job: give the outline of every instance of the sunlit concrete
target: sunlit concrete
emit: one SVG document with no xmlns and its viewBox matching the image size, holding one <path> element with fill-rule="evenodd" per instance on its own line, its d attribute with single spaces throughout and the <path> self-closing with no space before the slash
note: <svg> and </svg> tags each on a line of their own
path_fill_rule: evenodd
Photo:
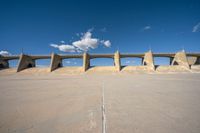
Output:
<svg viewBox="0 0 200 133">
<path fill-rule="evenodd" d="M 89 70 L 87 73 L 70 75 L 58 71 L 64 71 L 64 68 L 59 68 L 51 73 L 45 71 L 49 69 L 40 68 L 45 73 L 32 73 L 27 71 L 40 70 L 36 68 L 30 68 L 18 73 L 10 72 L 14 69 L 7 69 L 0 71 L 0 132 L 5 133 L 15 132 L 16 133 L 24 133 L 28 132 L 37 133 L 51 132 L 61 133 L 65 132 L 70 133 L 102 133 L 102 97 L 104 88 L 104 96 L 106 120 L 106 133 L 163 133 L 199 133 L 200 129 L 200 87 L 200 74 L 185 73 L 167 74 L 146 74 L 116 73 L 109 74 L 107 73 L 93 73 Z M 81 69 L 81 67 L 76 67 L 73 69 Z M 67 72 L 68 67 L 65 67 Z"/>
</svg>

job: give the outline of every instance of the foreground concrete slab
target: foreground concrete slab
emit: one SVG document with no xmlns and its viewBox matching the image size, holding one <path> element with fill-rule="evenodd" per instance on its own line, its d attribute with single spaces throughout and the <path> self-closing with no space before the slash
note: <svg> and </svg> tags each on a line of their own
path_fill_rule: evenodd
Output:
<svg viewBox="0 0 200 133">
<path fill-rule="evenodd" d="M 0 75 L 0 132 L 5 133 L 13 132 L 20 133 L 32 132 L 37 133 L 51 132 L 61 133 L 65 132 L 72 133 L 102 133 L 102 95 L 104 94 L 106 121 L 106 131 L 109 133 L 131 133 L 129 132 L 142 133 L 199 133 L 200 129 L 200 102 L 200 74 L 184 73 L 186 74 L 118 74 L 115 73 L 111 74 L 93 74 L 71 75 L 57 75 L 54 73 L 48 73 L 41 75 L 35 75 L 19 73 L 14 73 L 16 74 Z"/>
</svg>

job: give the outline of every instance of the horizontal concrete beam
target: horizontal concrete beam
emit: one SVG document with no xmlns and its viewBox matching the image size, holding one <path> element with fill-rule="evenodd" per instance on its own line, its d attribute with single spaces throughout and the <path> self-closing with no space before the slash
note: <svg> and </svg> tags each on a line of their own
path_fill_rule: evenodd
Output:
<svg viewBox="0 0 200 133">
<path fill-rule="evenodd" d="M 76 58 L 83 58 L 83 55 L 81 54 L 73 54 L 75 55 L 71 54 L 73 55 L 58 55 L 63 59 Z"/>
<path fill-rule="evenodd" d="M 128 53 L 121 53 L 120 56 L 120 58 L 124 58 L 133 57 L 143 58 L 145 54 L 143 53 L 134 54 Z M 114 58 L 114 54 L 90 54 L 90 59 L 97 58 Z M 70 54 L 66 55 L 60 54 L 56 54 L 59 55 L 62 59 L 73 58 L 83 58 L 83 54 Z M 176 53 L 152 53 L 153 57 L 175 57 Z M 33 60 L 44 59 L 50 59 L 51 57 L 51 55 L 29 55 L 29 58 L 30 56 Z M 15 60 L 20 58 L 20 56 L 18 55 L 12 55 L 8 56 L 0 56 L 0 59 L 5 60 Z M 200 53 L 185 53 L 187 57 L 188 56 L 200 57 Z"/>
<path fill-rule="evenodd" d="M 114 54 L 90 54 L 89 57 L 90 59 L 97 58 L 114 58 Z"/>
<path fill-rule="evenodd" d="M 20 56 L 19 55 L 15 55 L 11 56 L 13 55 L 9 56 L 1 56 L 0 54 L 0 59 L 3 60 L 15 60 L 20 58 Z"/>
<path fill-rule="evenodd" d="M 120 54 L 120 57 L 123 58 L 127 58 L 131 57 L 142 58 L 144 57 L 144 54 Z"/>
</svg>

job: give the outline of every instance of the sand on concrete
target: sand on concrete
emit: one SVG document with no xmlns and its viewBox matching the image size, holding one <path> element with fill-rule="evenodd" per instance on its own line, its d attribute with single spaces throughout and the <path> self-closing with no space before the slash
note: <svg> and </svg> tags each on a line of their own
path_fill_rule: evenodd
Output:
<svg viewBox="0 0 200 133">
<path fill-rule="evenodd" d="M 42 133 L 46 132 L 51 133 L 102 133 L 102 88 L 104 84 L 104 88 L 106 121 L 106 133 L 163 133 L 199 133 L 200 129 L 200 86 L 200 74 L 196 73 L 155 74 L 143 74 L 121 73 L 111 73 L 107 74 L 103 73 L 90 73 L 70 75 L 63 75 L 56 73 L 29 74 L 30 69 L 21 73 L 5 72 L 9 70 L 0 71 L 0 132 L 3 133 Z"/>
</svg>

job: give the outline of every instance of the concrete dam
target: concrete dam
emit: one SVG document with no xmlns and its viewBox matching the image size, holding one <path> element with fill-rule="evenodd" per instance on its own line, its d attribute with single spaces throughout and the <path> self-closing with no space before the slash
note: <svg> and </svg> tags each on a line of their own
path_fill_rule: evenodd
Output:
<svg viewBox="0 0 200 133">
<path fill-rule="evenodd" d="M 96 58 L 109 58 L 113 59 L 113 62 L 114 66 L 110 68 L 117 73 L 130 66 L 122 66 L 121 63 L 121 59 L 124 58 L 141 58 L 141 66 L 136 66 L 139 68 L 145 69 L 147 71 L 154 72 L 159 70 L 160 69 L 158 68 L 163 66 L 158 66 L 154 64 L 154 58 L 157 57 L 165 57 L 169 58 L 170 62 L 169 66 L 165 66 L 165 70 L 171 67 L 176 67 L 175 71 L 181 69 L 185 69 L 183 70 L 189 71 L 194 67 L 199 67 L 200 69 L 200 53 L 188 53 L 184 51 L 182 51 L 175 53 L 154 53 L 151 51 L 145 52 L 147 53 L 135 54 L 125 54 L 121 53 L 118 51 L 114 52 L 116 53 L 110 54 L 91 54 L 87 53 L 79 54 L 64 54 L 66 55 L 53 53 L 50 55 L 30 55 L 22 54 L 20 55 L 0 56 L 0 69 L 2 70 L 8 68 L 9 68 L 9 61 L 12 60 L 18 60 L 18 64 L 15 72 L 19 72 L 26 69 L 36 67 L 36 60 L 45 59 L 50 59 L 51 61 L 50 65 L 48 69 L 49 72 L 52 72 L 59 68 L 63 67 L 63 63 L 62 62 L 64 59 L 79 58 L 83 60 L 83 64 L 80 68 L 82 72 L 86 72 L 92 68 L 90 65 L 90 60 Z M 135 69 L 136 71 L 140 69 Z"/>
</svg>

